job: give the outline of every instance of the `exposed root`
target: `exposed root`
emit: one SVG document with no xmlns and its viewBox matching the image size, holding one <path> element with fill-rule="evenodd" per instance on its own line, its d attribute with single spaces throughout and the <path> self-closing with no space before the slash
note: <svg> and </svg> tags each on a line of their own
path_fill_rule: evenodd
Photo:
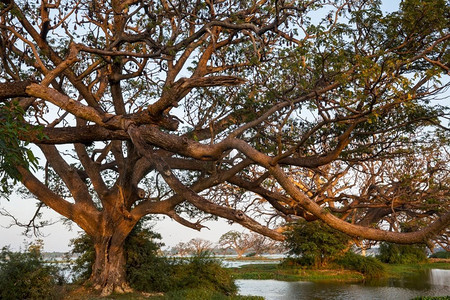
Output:
<svg viewBox="0 0 450 300">
<path fill-rule="evenodd" d="M 111 295 L 113 292 L 119 294 L 131 293 L 134 291 L 133 290 L 128 284 L 124 283 L 125 284 L 118 285 L 112 284 L 108 284 L 104 287 L 101 289 L 101 293 L 100 295 L 101 297 L 105 297 Z"/>
</svg>

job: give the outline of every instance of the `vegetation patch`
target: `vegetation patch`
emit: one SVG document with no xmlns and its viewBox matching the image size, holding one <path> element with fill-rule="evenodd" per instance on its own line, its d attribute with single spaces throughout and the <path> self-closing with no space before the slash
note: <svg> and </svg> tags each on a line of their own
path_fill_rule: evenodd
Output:
<svg viewBox="0 0 450 300">
<path fill-rule="evenodd" d="M 426 246 L 422 244 L 403 245 L 392 243 L 382 242 L 379 249 L 380 253 L 378 257 L 382 262 L 392 264 L 407 264 L 425 262 L 427 259 Z"/>
<path fill-rule="evenodd" d="M 220 293 L 209 290 L 201 289 L 187 289 L 183 290 L 179 290 L 170 292 L 160 298 L 162 299 L 173 299 L 196 300 L 200 299 L 211 300 L 263 300 L 263 297 L 255 296 L 242 296 L 238 295 L 234 296 L 230 296 L 224 295 Z"/>
<path fill-rule="evenodd" d="M 414 300 L 450 300 L 450 296 L 433 297 L 429 296 L 420 296 L 422 297 L 418 297 L 411 299 Z"/>
<path fill-rule="evenodd" d="M 238 291 L 233 279 L 231 271 L 223 267 L 217 259 L 210 257 L 206 254 L 190 258 L 186 261 L 178 260 L 178 263 L 173 266 L 172 276 L 171 278 L 173 281 L 172 290 L 200 289 L 223 293 L 226 295 L 233 295 Z"/>
<path fill-rule="evenodd" d="M 239 279 L 270 279 L 288 281 L 326 281 L 349 282 L 355 282 L 373 278 L 399 278 L 421 270 L 438 269 L 450 269 L 450 263 L 434 263 L 398 264 L 388 264 L 380 263 L 376 258 L 364 257 L 351 253 L 349 253 L 341 259 L 332 264 L 326 269 L 313 269 L 302 265 L 296 264 L 296 260 L 288 259 L 279 264 L 254 264 L 244 265 L 239 268 L 231 268 L 234 278 Z"/>
<path fill-rule="evenodd" d="M 341 258 L 336 261 L 336 263 L 346 269 L 354 270 L 360 272 L 367 278 L 375 278 L 384 276 L 386 272 L 386 268 L 380 261 L 373 257 L 366 257 L 350 252 L 348 252 Z"/>
<path fill-rule="evenodd" d="M 448 251 L 441 251 L 434 253 L 429 257 L 431 258 L 446 259 L 450 259 L 450 252 Z"/>
<path fill-rule="evenodd" d="M 338 269 L 309 269 L 297 266 L 291 266 L 284 264 L 257 264 L 253 265 L 245 265 L 239 268 L 232 268 L 234 277 L 237 279 L 271 279 L 287 281 L 332 281 L 351 282 L 360 281 L 364 279 L 363 275 L 360 273 L 355 271 Z"/>
<path fill-rule="evenodd" d="M 31 247 L 27 252 L 12 252 L 9 248 L 5 247 L 0 251 L 0 299 L 8 300 L 23 299 L 52 299 L 56 298 L 64 282 L 63 277 L 60 275 L 57 267 L 44 263 L 39 249 Z"/>
<path fill-rule="evenodd" d="M 417 263 L 415 264 L 393 264 L 385 265 L 386 267 L 387 273 L 386 277 L 392 277 L 399 278 L 412 273 L 416 272 L 420 270 L 439 269 L 446 269 L 450 270 L 450 263 Z"/>
<path fill-rule="evenodd" d="M 122 294 L 112 294 L 106 297 L 99 297 L 98 292 L 93 289 L 87 288 L 83 286 L 73 285 L 72 290 L 65 295 L 63 299 L 66 300 L 103 300 L 107 299 L 124 300 L 142 300 L 146 299 L 165 300 L 173 300 L 177 299 L 190 300 L 188 299 L 197 300 L 199 299 L 208 300 L 263 300 L 263 297 L 255 296 L 227 295 L 218 292 L 200 288 L 180 290 L 176 290 L 165 293 L 159 293 L 137 292 Z"/>
</svg>

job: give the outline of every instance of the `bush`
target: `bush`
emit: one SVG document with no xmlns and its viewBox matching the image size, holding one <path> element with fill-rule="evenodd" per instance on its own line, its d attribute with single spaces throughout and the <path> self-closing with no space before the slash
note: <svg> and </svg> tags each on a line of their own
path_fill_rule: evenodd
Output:
<svg viewBox="0 0 450 300">
<path fill-rule="evenodd" d="M 182 260 L 175 264 L 172 277 L 173 281 L 173 289 L 177 290 L 194 289 L 198 289 L 214 291 L 227 295 L 231 295 L 237 293 L 237 286 L 235 285 L 231 270 L 224 268 L 218 260 L 205 254 L 192 257 L 187 260 Z"/>
<path fill-rule="evenodd" d="M 314 265 L 314 260 L 313 258 L 309 256 L 304 256 L 306 257 L 288 257 L 282 260 L 281 265 L 284 266 L 292 266 L 296 267 L 297 266 L 310 267 Z"/>
<path fill-rule="evenodd" d="M 427 260 L 426 246 L 421 244 L 407 245 L 403 245 L 391 243 L 384 242 L 380 244 L 379 253 L 378 257 L 382 262 L 392 264 L 403 264 L 418 263 L 423 262 Z"/>
<path fill-rule="evenodd" d="M 450 252 L 446 251 L 440 251 L 435 253 L 434 253 L 429 257 L 433 258 L 450 259 Z"/>
<path fill-rule="evenodd" d="M 164 257 L 159 256 L 158 253 L 162 244 L 156 242 L 156 240 L 162 239 L 160 235 L 145 228 L 137 227 L 128 237 L 125 243 L 125 249 L 127 257 L 126 270 L 127 274 L 127 278 L 132 288 L 141 291 L 168 291 L 171 287 L 171 277 L 172 273 L 169 261 Z"/>
<path fill-rule="evenodd" d="M 45 264 L 39 251 L 17 252 L 11 252 L 8 247 L 3 247 L 0 253 L 0 299 L 10 300 L 17 299 L 55 299 L 57 295 L 57 287 L 64 282 L 63 277 L 59 274 L 59 270 L 54 266 Z"/>
<path fill-rule="evenodd" d="M 356 254 L 352 252 L 349 252 L 335 262 L 346 269 L 353 270 L 360 272 L 366 276 L 364 277 L 373 278 L 382 277 L 385 273 L 385 268 L 380 261 L 373 257 L 366 257 Z"/>
<path fill-rule="evenodd" d="M 80 283 L 84 282 L 88 279 L 92 272 L 92 266 L 95 260 L 95 254 L 94 245 L 92 240 L 87 234 L 83 234 L 79 237 L 71 240 L 70 246 L 72 246 L 71 253 L 80 255 L 75 259 L 71 269 L 73 276 L 75 282 Z"/>
</svg>

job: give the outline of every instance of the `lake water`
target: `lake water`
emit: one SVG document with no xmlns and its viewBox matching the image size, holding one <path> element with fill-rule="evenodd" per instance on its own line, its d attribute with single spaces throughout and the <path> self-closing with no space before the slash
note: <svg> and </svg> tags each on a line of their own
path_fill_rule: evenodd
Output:
<svg viewBox="0 0 450 300">
<path fill-rule="evenodd" d="M 246 265 L 253 264 L 251 265 L 258 264 L 276 264 L 281 262 L 279 261 L 274 260 L 270 261 L 266 260 L 254 261 L 238 261 L 222 260 L 222 265 L 227 268 L 238 268 L 244 265 Z"/>
<path fill-rule="evenodd" d="M 239 290 L 239 294 L 244 295 L 253 295 L 262 296 L 268 300 L 290 300 L 301 299 L 324 300 L 328 299 L 339 300 L 377 300 L 375 299 L 386 300 L 392 299 L 399 300 L 408 300 L 420 296 L 450 296 L 450 270 L 431 269 L 419 271 L 400 279 L 395 279 L 372 281 L 364 283 L 339 283 L 305 282 L 303 281 L 291 282 L 272 280 L 236 280 Z"/>
</svg>

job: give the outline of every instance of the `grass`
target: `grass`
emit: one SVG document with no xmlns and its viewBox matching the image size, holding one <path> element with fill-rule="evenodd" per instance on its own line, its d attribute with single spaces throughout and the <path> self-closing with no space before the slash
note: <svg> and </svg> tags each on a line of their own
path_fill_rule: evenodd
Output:
<svg viewBox="0 0 450 300">
<path fill-rule="evenodd" d="M 219 293 L 206 290 L 196 289 L 187 289 L 189 290 L 172 291 L 168 293 L 162 297 L 156 299 L 167 300 L 171 299 L 190 300 L 206 299 L 213 300 L 263 300 L 263 297 L 253 296 L 227 296 Z"/>
<path fill-rule="evenodd" d="M 244 265 L 239 268 L 231 268 L 234 279 L 272 279 L 286 281 L 325 281 L 348 282 L 356 282 L 365 280 L 365 276 L 359 272 L 348 270 L 343 270 L 338 267 L 329 266 L 332 268 L 323 270 L 302 268 L 298 266 L 283 266 L 279 264 L 250 264 L 248 265 Z M 450 269 L 450 263 L 440 262 L 428 262 L 424 263 L 403 265 L 396 265 L 384 264 L 386 271 L 385 278 L 399 278 L 417 271 L 417 270 L 438 269 Z"/>
<path fill-rule="evenodd" d="M 232 268 L 234 279 L 272 279 L 286 281 L 330 281 L 353 282 L 360 281 L 364 279 L 363 275 L 359 272 L 353 271 L 336 269 L 328 270 L 320 270 L 308 269 L 290 266 L 286 266 L 282 267 L 278 264 L 252 264 L 248 265 L 244 265 L 239 268 Z"/>
<path fill-rule="evenodd" d="M 441 296 L 435 297 L 425 296 L 422 296 L 414 298 L 411 300 L 450 300 L 450 296 Z"/>
<path fill-rule="evenodd" d="M 245 296 L 235 295 L 227 296 L 217 292 L 203 289 L 189 289 L 172 291 L 165 293 L 152 293 L 136 292 L 124 294 L 113 294 L 107 297 L 100 297 L 97 291 L 80 286 L 74 286 L 76 285 L 70 287 L 71 290 L 64 295 L 63 300 L 103 300 L 107 299 L 124 300 L 142 300 L 146 299 L 155 300 L 195 300 L 199 299 L 212 300 L 263 300 L 263 297 L 253 296 Z"/>
<path fill-rule="evenodd" d="M 280 261 L 280 258 L 270 258 L 262 256 L 248 256 L 250 257 L 244 256 L 239 258 L 237 257 L 225 257 L 217 256 L 217 258 L 222 259 L 225 261 L 272 261 L 277 262 L 275 261 Z"/>
<path fill-rule="evenodd" d="M 412 273 L 413 272 L 417 272 L 418 270 L 437 269 L 450 269 L 450 263 L 444 262 L 424 262 L 426 263 L 408 264 L 386 264 L 387 277 L 395 278 L 399 278 Z"/>
</svg>

